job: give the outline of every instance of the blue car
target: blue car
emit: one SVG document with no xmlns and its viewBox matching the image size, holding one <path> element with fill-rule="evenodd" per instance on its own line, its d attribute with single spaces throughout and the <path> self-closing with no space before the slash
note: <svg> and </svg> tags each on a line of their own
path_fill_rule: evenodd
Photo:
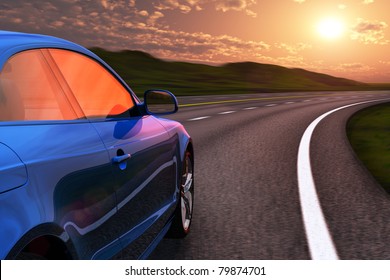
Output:
<svg viewBox="0 0 390 280">
<path fill-rule="evenodd" d="M 165 235 L 180 239 L 188 234 L 192 220 L 194 191 L 194 156 L 192 140 L 182 125 L 176 121 L 160 118 L 161 115 L 175 113 L 178 109 L 177 99 L 170 92 L 162 90 L 152 90 L 146 91 L 142 102 L 113 70 L 92 52 L 72 42 L 48 36 L 0 31 L 0 259 L 145 259 Z"/>
</svg>

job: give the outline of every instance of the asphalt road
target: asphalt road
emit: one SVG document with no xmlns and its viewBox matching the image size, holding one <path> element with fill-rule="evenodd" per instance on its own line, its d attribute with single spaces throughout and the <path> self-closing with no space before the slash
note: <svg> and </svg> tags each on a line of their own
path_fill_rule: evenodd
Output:
<svg viewBox="0 0 390 280">
<path fill-rule="evenodd" d="M 306 129 L 318 117 L 336 108 L 365 101 L 390 99 L 390 92 L 320 92 L 316 93 L 291 93 L 189 97 L 179 98 L 180 111 L 171 118 L 182 122 L 193 138 L 195 150 L 195 206 L 191 233 L 184 240 L 164 239 L 152 254 L 149 259 L 310 259 L 327 250 L 334 251 L 334 259 L 390 259 L 390 197 L 368 172 L 357 158 L 349 144 L 345 131 L 345 123 L 353 113 L 363 108 L 383 101 L 361 104 L 336 111 L 319 122 L 310 139 L 310 167 L 303 167 L 312 171 L 314 185 L 325 227 L 333 248 L 316 248 L 309 240 L 316 239 L 322 244 L 322 228 L 319 234 L 311 233 L 302 214 L 306 206 L 302 206 L 302 187 L 298 181 L 297 167 L 299 147 Z M 308 214 L 316 213 L 310 209 L 316 204 L 309 202 Z M 314 216 L 314 224 L 320 223 L 322 218 Z"/>
</svg>

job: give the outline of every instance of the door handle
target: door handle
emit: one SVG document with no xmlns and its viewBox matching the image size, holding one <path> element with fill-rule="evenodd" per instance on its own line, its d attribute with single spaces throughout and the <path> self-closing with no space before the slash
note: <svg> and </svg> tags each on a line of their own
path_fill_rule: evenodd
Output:
<svg viewBox="0 0 390 280">
<path fill-rule="evenodd" d="M 119 164 L 124 162 L 131 158 L 131 155 L 129 154 L 125 154 L 123 155 L 117 156 L 113 158 L 112 157 L 112 162 L 116 164 Z"/>
</svg>

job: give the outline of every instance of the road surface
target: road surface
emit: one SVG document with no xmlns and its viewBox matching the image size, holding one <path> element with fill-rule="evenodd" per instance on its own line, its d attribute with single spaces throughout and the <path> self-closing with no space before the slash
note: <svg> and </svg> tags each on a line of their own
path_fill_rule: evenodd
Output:
<svg viewBox="0 0 390 280">
<path fill-rule="evenodd" d="M 195 206 L 191 232 L 184 240 L 164 239 L 152 254 L 150 259 L 303 259 L 390 259 L 390 195 L 385 192 L 356 157 L 346 137 L 345 126 L 347 120 L 355 112 L 365 107 L 390 100 L 390 92 L 319 92 L 315 93 L 288 93 L 187 97 L 179 97 L 180 111 L 170 117 L 183 123 L 194 140 L 195 156 Z M 309 156 L 307 163 L 304 159 L 305 153 Z"/>
</svg>

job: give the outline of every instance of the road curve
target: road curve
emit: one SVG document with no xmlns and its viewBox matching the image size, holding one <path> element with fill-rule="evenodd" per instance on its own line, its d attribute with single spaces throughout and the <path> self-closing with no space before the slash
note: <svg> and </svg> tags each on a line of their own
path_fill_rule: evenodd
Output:
<svg viewBox="0 0 390 280">
<path fill-rule="evenodd" d="M 310 162 L 314 185 L 326 228 L 338 259 L 390 259 L 390 197 L 379 185 L 357 158 L 347 140 L 345 130 L 346 121 L 355 112 L 365 107 L 390 100 L 390 92 L 318 92 L 314 93 L 290 93 L 193 97 L 179 97 L 180 111 L 171 118 L 182 122 L 194 139 L 195 153 L 196 191 L 194 217 L 190 235 L 182 240 L 164 239 L 149 258 L 154 259 L 307 259 L 316 258 L 308 241 L 310 237 L 303 217 L 297 171 L 298 151 L 303 135 L 311 123 L 320 116 L 340 107 L 366 101 L 381 100 L 348 107 L 328 115 L 317 124 L 310 138 Z"/>
</svg>

